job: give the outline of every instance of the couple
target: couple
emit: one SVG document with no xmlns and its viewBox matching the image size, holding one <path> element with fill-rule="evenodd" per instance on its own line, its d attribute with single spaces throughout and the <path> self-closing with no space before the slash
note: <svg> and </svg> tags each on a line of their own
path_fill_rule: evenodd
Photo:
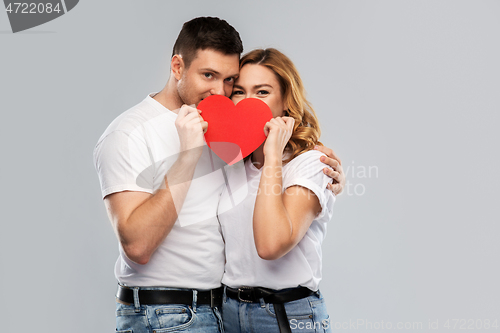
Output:
<svg viewBox="0 0 500 333">
<path fill-rule="evenodd" d="M 239 60 L 243 48 L 238 32 L 225 21 L 215 18 L 196 18 L 184 24 L 173 49 L 170 78 L 162 91 L 152 95 L 115 119 L 100 138 L 94 150 L 94 159 L 107 212 L 119 240 L 120 254 L 115 266 L 115 274 L 119 282 L 117 294 L 117 332 L 265 332 L 322 331 L 327 328 L 328 317 L 318 286 L 321 279 L 321 244 L 336 194 L 343 190 L 344 176 L 340 163 L 330 149 L 318 146 L 319 128 L 315 114 L 305 97 L 300 77 L 289 59 L 274 49 L 252 51 Z M 274 118 L 263 128 L 268 138 L 247 160 L 228 167 L 207 148 L 202 135 L 210 125 L 203 121 L 203 114 L 191 106 L 213 94 L 230 96 L 235 103 L 245 98 L 257 98 L 269 105 Z M 247 186 L 224 186 L 243 183 Z"/>
</svg>

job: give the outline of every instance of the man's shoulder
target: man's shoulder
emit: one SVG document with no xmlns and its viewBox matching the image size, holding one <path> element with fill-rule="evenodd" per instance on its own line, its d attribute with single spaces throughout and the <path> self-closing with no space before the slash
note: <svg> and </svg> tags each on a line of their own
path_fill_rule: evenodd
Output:
<svg viewBox="0 0 500 333">
<path fill-rule="evenodd" d="M 117 130 L 127 132 L 131 132 L 137 129 L 137 127 L 141 126 L 147 123 L 156 117 L 160 116 L 160 112 L 151 105 L 146 99 L 125 111 L 119 115 L 111 122 L 106 131 L 112 131 Z"/>
<path fill-rule="evenodd" d="M 141 133 L 149 127 L 158 123 L 162 124 L 175 121 L 175 117 L 163 110 L 161 110 L 147 99 L 145 99 L 136 105 L 125 111 L 115 118 L 106 129 L 98 141 L 97 145 L 110 134 L 115 132 L 119 132 L 131 135 Z"/>
</svg>

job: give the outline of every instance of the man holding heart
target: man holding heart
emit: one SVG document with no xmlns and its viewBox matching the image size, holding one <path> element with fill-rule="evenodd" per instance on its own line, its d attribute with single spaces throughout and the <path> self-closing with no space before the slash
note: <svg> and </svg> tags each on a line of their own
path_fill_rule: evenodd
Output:
<svg viewBox="0 0 500 333">
<path fill-rule="evenodd" d="M 109 126 L 99 140 L 94 151 L 94 162 L 100 179 L 102 194 L 109 217 L 119 241 L 119 257 L 115 266 L 115 275 L 119 283 L 117 295 L 117 332 L 145 332 L 181 329 L 187 332 L 222 332 L 219 309 L 222 297 L 221 278 L 224 271 L 224 244 L 216 214 L 218 200 L 224 184 L 224 162 L 209 150 L 202 137 L 208 126 L 195 106 L 210 95 L 231 96 L 234 81 L 239 72 L 239 58 L 243 48 L 238 32 L 226 22 L 217 18 L 201 17 L 185 23 L 174 46 L 171 61 L 171 75 L 165 87 L 158 93 L 148 95 L 145 100 L 118 116 Z M 325 162 L 344 175 L 331 149 Z M 344 185 L 342 181 L 331 188 L 334 193 L 340 193 Z"/>
</svg>

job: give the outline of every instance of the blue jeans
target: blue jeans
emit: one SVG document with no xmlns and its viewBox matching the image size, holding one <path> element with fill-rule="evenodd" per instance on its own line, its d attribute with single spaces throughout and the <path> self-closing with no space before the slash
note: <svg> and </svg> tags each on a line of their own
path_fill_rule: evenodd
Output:
<svg viewBox="0 0 500 333">
<path fill-rule="evenodd" d="M 240 301 L 224 296 L 222 310 L 222 315 L 225 333 L 279 333 L 279 329 L 274 309 L 273 304 L 266 303 L 261 299 L 261 303 L 250 303 Z M 318 290 L 317 294 L 295 301 L 285 303 L 285 308 L 292 332 L 303 333 L 332 332 L 330 325 L 330 320 L 326 309 L 326 305 L 322 296 Z"/>
<path fill-rule="evenodd" d="M 188 305 L 182 304 L 163 304 L 159 305 L 127 304 L 117 300 L 116 305 L 116 331 L 122 333 L 171 333 L 175 332 L 204 333 L 224 333 L 222 321 L 219 309 L 210 307 L 209 305 L 196 305 L 196 299 L 193 299 L 193 304 Z M 141 289 L 154 290 L 188 290 L 186 289 L 166 288 L 154 287 L 139 288 Z"/>
</svg>

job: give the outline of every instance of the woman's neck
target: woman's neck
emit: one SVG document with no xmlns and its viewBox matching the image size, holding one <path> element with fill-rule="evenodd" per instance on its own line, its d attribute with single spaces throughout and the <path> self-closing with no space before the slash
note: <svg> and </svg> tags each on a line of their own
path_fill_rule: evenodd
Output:
<svg viewBox="0 0 500 333">
<path fill-rule="evenodd" d="M 252 154 L 251 157 L 251 161 L 253 164 L 257 169 L 261 169 L 264 163 L 264 155 L 263 151 L 264 143 L 256 149 Z"/>
</svg>

